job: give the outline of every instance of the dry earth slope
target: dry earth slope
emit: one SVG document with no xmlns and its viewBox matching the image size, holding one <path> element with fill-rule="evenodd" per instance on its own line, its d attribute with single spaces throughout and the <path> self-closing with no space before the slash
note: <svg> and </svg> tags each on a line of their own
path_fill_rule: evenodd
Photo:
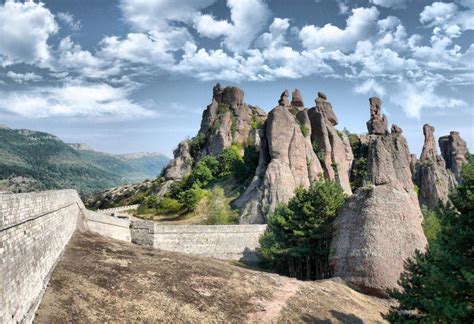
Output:
<svg viewBox="0 0 474 324">
<path fill-rule="evenodd" d="M 383 322 L 380 313 L 387 311 L 388 301 L 367 296 L 353 290 L 336 280 L 302 282 L 272 274 L 246 269 L 221 261 L 162 251 L 121 242 L 88 233 L 77 232 L 68 245 L 62 258 L 54 272 L 35 319 L 36 323 L 83 322 L 190 322 L 194 323 L 211 322 L 255 322 L 266 323 L 271 322 L 372 323 Z"/>
</svg>

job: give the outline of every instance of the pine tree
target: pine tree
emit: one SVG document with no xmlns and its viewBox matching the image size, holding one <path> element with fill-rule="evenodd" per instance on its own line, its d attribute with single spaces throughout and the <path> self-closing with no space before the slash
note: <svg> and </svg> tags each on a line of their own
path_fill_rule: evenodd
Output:
<svg viewBox="0 0 474 324">
<path fill-rule="evenodd" d="M 391 290 L 390 295 L 399 301 L 399 305 L 392 308 L 385 318 L 393 323 L 474 323 L 474 164 L 472 160 L 463 170 L 463 176 L 464 182 L 455 190 L 451 196 L 452 205 L 438 213 L 441 224 L 441 230 L 438 236 L 425 253 L 417 253 L 415 259 L 407 261 L 405 271 L 400 278 L 399 283 L 403 290 Z"/>
</svg>

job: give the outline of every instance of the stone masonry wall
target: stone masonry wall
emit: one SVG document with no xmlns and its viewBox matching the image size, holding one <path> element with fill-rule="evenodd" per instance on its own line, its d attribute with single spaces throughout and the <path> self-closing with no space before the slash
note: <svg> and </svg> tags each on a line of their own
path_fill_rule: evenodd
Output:
<svg viewBox="0 0 474 324">
<path fill-rule="evenodd" d="M 152 246 L 164 250 L 184 253 L 207 257 L 211 257 L 228 260 L 239 260 L 251 263 L 257 261 L 256 248 L 259 247 L 259 239 L 265 230 L 266 225 L 162 225 L 149 221 L 132 221 L 131 229 L 132 237 L 132 242 L 139 244 Z"/>
<path fill-rule="evenodd" d="M 11 194 L 0 194 L 0 254 L 1 258 L 0 271 L 1 292 L 0 305 L 0 323 L 31 322 L 42 295 L 43 290 L 49 280 L 49 276 L 62 252 L 76 228 L 81 211 L 84 207 L 76 191 L 72 190 L 62 190 L 58 191 L 48 191 L 37 193 Z"/>
<path fill-rule="evenodd" d="M 97 212 L 92 211 L 88 210 L 86 214 L 87 218 L 85 222 L 86 224 L 86 228 L 91 231 L 107 237 L 123 241 L 131 242 L 130 224 L 130 220 L 127 218 L 118 218 Z"/>
</svg>

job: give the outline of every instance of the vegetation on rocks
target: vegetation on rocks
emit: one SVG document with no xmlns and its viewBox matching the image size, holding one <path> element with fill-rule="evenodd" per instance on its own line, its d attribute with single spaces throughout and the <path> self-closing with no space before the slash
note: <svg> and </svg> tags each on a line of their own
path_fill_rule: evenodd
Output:
<svg viewBox="0 0 474 324">
<path fill-rule="evenodd" d="M 385 318 L 393 323 L 470 323 L 474 317 L 474 176 L 474 166 L 472 162 L 463 168 L 462 174 L 464 181 L 454 192 L 450 197 L 453 204 L 438 213 L 441 228 L 437 236 L 425 253 L 417 253 L 416 257 L 407 261 L 404 272 L 401 276 L 399 282 L 404 291 L 392 290 L 389 295 L 399 301 L 399 305 L 392 308 Z"/>
<path fill-rule="evenodd" d="M 345 200 L 345 195 L 342 188 L 337 183 L 326 181 L 319 181 L 313 183 L 309 189 L 300 188 L 296 190 L 295 195 L 288 203 L 280 205 L 269 218 L 267 230 L 261 239 L 261 255 L 265 266 L 273 269 L 279 273 L 300 279 L 312 280 L 316 279 L 329 278 L 331 274 L 328 261 L 330 244 L 332 236 L 332 222 Z"/>
<path fill-rule="evenodd" d="M 347 132 L 350 143 L 354 157 L 351 170 L 350 177 L 350 182 L 351 188 L 354 192 L 358 188 L 362 187 L 367 176 L 367 160 L 368 148 L 366 144 L 362 143 L 358 135 Z"/>
</svg>

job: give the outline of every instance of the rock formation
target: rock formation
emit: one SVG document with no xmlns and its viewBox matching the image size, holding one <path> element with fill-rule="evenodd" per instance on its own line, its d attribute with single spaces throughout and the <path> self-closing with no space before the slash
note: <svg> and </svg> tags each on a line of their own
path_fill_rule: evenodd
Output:
<svg viewBox="0 0 474 324">
<path fill-rule="evenodd" d="M 398 127 L 393 128 L 394 132 L 388 134 L 386 117 L 381 113 L 381 100 L 377 98 L 370 98 L 371 118 L 367 124 L 369 133 L 368 140 L 368 182 L 372 184 L 359 189 L 348 200 L 333 223 L 334 233 L 331 248 L 330 262 L 333 268 L 335 277 L 340 277 L 353 287 L 364 292 L 381 296 L 386 296 L 386 289 L 398 287 L 397 282 L 405 259 L 413 256 L 416 249 L 424 251 L 427 242 L 421 225 L 422 217 L 412 179 L 408 146 Z"/>
<path fill-rule="evenodd" d="M 308 110 L 308 114 L 311 124 L 312 133 L 311 134 L 311 139 L 318 158 L 320 158 L 324 173 L 325 178 L 339 183 L 348 196 L 352 194 L 349 178 L 353 159 L 353 154 L 347 135 L 339 131 L 333 126 L 337 125 L 337 118 L 334 113 L 331 105 L 327 100 L 325 95 L 319 92 L 315 101 L 316 106 Z"/>
<path fill-rule="evenodd" d="M 170 161 L 168 165 L 164 171 L 164 176 L 166 180 L 182 180 L 185 176 L 191 172 L 193 163 L 193 159 L 190 153 L 189 142 L 186 140 L 179 143 L 178 147 L 173 151 L 174 159 Z"/>
<path fill-rule="evenodd" d="M 351 147 L 346 135 L 337 131 L 335 127 L 337 120 L 331 105 L 325 98 L 324 94 L 319 93 L 316 102 L 316 107 L 309 109 L 296 105 L 303 104 L 299 90 L 293 92 L 292 105 L 288 104 L 288 91 L 284 90 L 278 102 L 280 104 L 270 112 L 261 134 L 260 159 L 256 174 L 252 182 L 243 195 L 234 202 L 234 206 L 241 209 L 240 223 L 265 223 L 267 214 L 273 211 L 278 204 L 287 202 L 294 194 L 295 189 L 300 186 L 307 188 L 313 182 L 323 176 L 328 179 L 338 182 L 344 189 L 347 194 L 351 194 L 349 175 L 353 157 Z"/>
<path fill-rule="evenodd" d="M 467 158 L 469 153 L 467 147 L 466 143 L 460 136 L 459 132 L 453 131 L 449 135 L 443 136 L 439 138 L 439 144 L 441 151 L 443 157 L 446 162 L 446 167 L 451 170 L 455 177 L 458 182 L 462 182 L 461 176 L 461 172 L 462 166 L 468 162 Z"/>
<path fill-rule="evenodd" d="M 224 88 L 218 83 L 213 89 L 213 97 L 212 102 L 203 113 L 199 134 L 206 137 L 206 145 L 201 154 L 201 156 L 210 154 L 215 156 L 233 144 L 237 144 L 244 146 L 249 144 L 248 140 L 251 135 L 253 122 L 262 123 L 266 117 L 266 113 L 258 107 L 250 106 L 243 102 L 244 93 L 240 88 L 234 87 L 228 87 Z"/>
<path fill-rule="evenodd" d="M 435 128 L 425 123 L 423 127 L 423 132 L 425 139 L 421 155 L 416 167 L 415 182 L 419 188 L 419 196 L 420 204 L 426 206 L 431 209 L 435 208 L 440 203 L 447 204 L 449 191 L 455 187 L 457 183 L 452 172 L 446 169 L 446 165 L 442 156 L 437 155 L 436 144 L 434 134 Z"/>
<path fill-rule="evenodd" d="M 379 135 L 386 134 L 388 131 L 387 124 L 387 120 L 386 115 L 382 114 L 381 105 L 381 98 L 373 97 L 369 99 L 370 107 L 370 112 L 371 118 L 367 123 L 367 127 L 370 134 L 374 134 Z"/>
<path fill-rule="evenodd" d="M 304 107 L 304 103 L 300 92 L 298 89 L 295 89 L 292 93 L 292 97 L 291 106 L 296 107 Z"/>
</svg>

